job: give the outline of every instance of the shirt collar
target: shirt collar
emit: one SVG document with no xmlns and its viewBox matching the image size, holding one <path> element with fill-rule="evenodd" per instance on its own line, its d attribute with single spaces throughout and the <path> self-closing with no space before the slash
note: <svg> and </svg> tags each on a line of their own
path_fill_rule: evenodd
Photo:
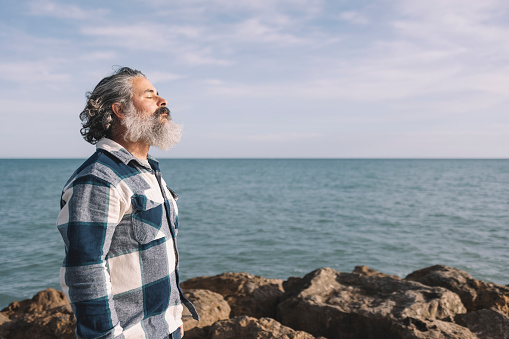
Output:
<svg viewBox="0 0 509 339">
<path fill-rule="evenodd" d="M 149 169 L 152 169 L 142 162 L 126 149 L 116 142 L 107 138 L 103 138 L 98 141 L 96 145 L 96 149 L 101 149 L 111 154 L 120 160 L 125 164 L 128 165 L 130 161 L 135 161 L 142 166 Z M 147 157 L 149 161 L 158 164 L 157 160 L 148 153 Z"/>
</svg>

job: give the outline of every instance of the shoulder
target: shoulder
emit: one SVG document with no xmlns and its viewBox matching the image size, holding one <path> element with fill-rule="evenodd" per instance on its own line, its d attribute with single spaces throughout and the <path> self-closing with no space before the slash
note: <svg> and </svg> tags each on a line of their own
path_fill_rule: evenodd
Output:
<svg viewBox="0 0 509 339">
<path fill-rule="evenodd" d="M 136 168 L 127 165 L 122 161 L 110 153 L 99 148 L 95 153 L 84 162 L 73 174 L 66 184 L 64 190 L 75 183 L 88 180 L 93 182 L 102 183 L 113 187 L 117 186 L 120 182 L 126 178 L 137 174 L 138 170 Z"/>
<path fill-rule="evenodd" d="M 62 206 L 73 197 L 89 197 L 86 199 L 102 199 L 106 196 L 104 203 L 113 199 L 117 199 L 122 203 L 127 203 L 128 199 L 132 192 L 125 179 L 135 175 L 139 172 L 131 166 L 127 165 L 113 155 L 103 150 L 99 149 L 90 157 L 75 171 L 62 190 L 61 205 Z"/>
</svg>

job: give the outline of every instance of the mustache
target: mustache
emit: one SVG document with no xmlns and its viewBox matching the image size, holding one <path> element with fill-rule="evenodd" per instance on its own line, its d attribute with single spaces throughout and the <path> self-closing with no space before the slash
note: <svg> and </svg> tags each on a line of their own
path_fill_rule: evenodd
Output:
<svg viewBox="0 0 509 339">
<path fill-rule="evenodd" d="M 167 119 L 170 120 L 171 118 L 171 111 L 166 107 L 165 106 L 158 108 L 154 113 L 154 115 L 158 118 L 163 114 L 167 114 Z"/>
</svg>

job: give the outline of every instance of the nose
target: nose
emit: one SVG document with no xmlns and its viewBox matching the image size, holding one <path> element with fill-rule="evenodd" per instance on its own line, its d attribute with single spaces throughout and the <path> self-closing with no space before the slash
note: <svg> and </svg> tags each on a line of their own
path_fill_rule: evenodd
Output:
<svg viewBox="0 0 509 339">
<path fill-rule="evenodd" d="M 161 97 L 159 97 L 158 104 L 159 107 L 163 107 L 167 105 L 167 100 Z"/>
</svg>

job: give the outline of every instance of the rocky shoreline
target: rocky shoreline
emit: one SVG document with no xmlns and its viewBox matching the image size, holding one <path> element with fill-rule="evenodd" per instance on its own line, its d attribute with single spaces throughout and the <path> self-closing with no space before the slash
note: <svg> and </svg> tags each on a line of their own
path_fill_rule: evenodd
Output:
<svg viewBox="0 0 509 339">
<path fill-rule="evenodd" d="M 509 287 L 486 282 L 475 279 L 465 272 L 451 267 L 438 265 L 416 271 L 404 278 L 382 273 L 360 265 L 351 273 L 338 272 L 329 268 L 320 268 L 301 278 L 292 277 L 285 281 L 278 279 L 268 279 L 246 273 L 224 273 L 216 276 L 191 278 L 181 284 L 186 296 L 196 305 L 201 317 L 201 322 L 194 321 L 188 314 L 184 314 L 185 339 L 226 339 L 259 339 L 282 338 L 288 339 L 337 338 L 395 338 L 408 339 L 415 338 L 502 339 L 509 338 Z M 36 294 L 32 299 L 12 303 L 0 312 L 0 338 L 11 339 L 25 339 L 74 338 L 75 321 L 70 306 L 61 292 L 53 289 L 47 289 Z"/>
</svg>

